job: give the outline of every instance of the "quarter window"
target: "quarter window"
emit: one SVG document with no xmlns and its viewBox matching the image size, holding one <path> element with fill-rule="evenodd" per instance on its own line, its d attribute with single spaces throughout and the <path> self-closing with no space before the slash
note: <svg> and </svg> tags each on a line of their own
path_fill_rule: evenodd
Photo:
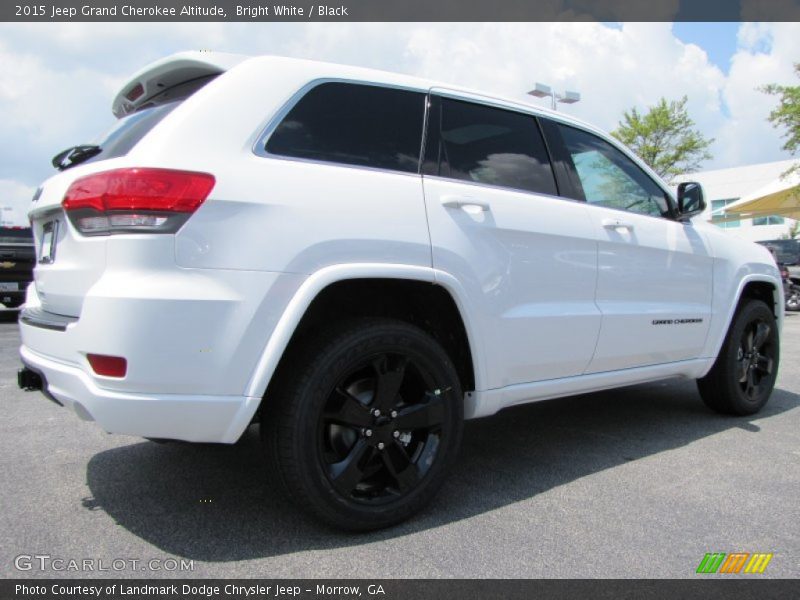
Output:
<svg viewBox="0 0 800 600">
<path fill-rule="evenodd" d="M 568 153 L 572 159 L 585 199 L 588 203 L 653 216 L 668 216 L 670 212 L 669 202 L 666 193 L 630 159 L 615 147 L 598 137 L 582 130 L 559 124 L 558 126 Z"/>
<path fill-rule="evenodd" d="M 275 155 L 418 173 L 426 94 L 392 88 L 329 81 L 314 87 L 293 107 L 271 135 L 265 149 Z"/>
<path fill-rule="evenodd" d="M 445 98 L 434 98 L 428 137 L 424 172 L 462 180 L 557 196 L 556 184 L 543 138 L 534 116 L 493 107 Z"/>
</svg>

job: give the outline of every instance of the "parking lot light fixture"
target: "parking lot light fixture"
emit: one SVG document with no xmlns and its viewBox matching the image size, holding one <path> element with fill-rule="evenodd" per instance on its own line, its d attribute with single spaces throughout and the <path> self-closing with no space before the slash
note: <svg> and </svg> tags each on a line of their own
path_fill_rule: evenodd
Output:
<svg viewBox="0 0 800 600">
<path fill-rule="evenodd" d="M 551 107 L 553 110 L 557 110 L 557 103 L 572 104 L 579 102 L 582 99 L 580 93 L 575 91 L 566 91 L 562 94 L 557 93 L 550 86 L 537 82 L 533 90 L 526 92 L 530 95 L 541 98 L 548 97 L 551 99 Z"/>
</svg>

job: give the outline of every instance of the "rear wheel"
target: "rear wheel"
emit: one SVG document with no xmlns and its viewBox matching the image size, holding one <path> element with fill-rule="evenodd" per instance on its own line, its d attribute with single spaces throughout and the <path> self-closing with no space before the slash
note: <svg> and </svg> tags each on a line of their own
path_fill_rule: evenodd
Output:
<svg viewBox="0 0 800 600">
<path fill-rule="evenodd" d="M 710 372 L 703 378 L 698 380 L 698 387 L 704 403 L 717 412 L 738 415 L 749 415 L 758 412 L 766 403 L 774 387 L 779 363 L 779 341 L 776 321 L 772 312 L 763 301 L 749 300 L 740 306 L 735 316 L 718 357 Z"/>
<path fill-rule="evenodd" d="M 282 368 L 273 397 L 265 398 L 266 407 L 262 422 L 262 435 L 278 473 L 293 500 L 324 521 L 339 528 L 363 531 L 387 526 L 408 518 L 431 500 L 449 471 L 460 444 L 463 416 L 462 396 L 457 374 L 447 354 L 434 339 L 419 329 L 401 321 L 369 318 L 351 321 L 318 336 L 290 359 L 295 368 Z"/>
</svg>

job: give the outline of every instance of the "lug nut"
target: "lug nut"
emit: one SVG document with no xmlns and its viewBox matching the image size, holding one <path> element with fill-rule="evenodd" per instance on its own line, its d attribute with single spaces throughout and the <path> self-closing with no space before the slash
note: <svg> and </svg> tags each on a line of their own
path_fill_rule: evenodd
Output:
<svg viewBox="0 0 800 600">
<path fill-rule="evenodd" d="M 373 435 L 373 431 L 371 429 L 367 429 L 363 432 L 366 437 L 370 437 Z"/>
<path fill-rule="evenodd" d="M 399 431 L 395 431 L 393 432 L 393 436 L 395 439 L 400 437 L 400 432 Z"/>
<path fill-rule="evenodd" d="M 375 409 L 373 412 L 373 414 L 375 417 L 379 417 L 381 416 L 381 412 L 379 409 Z"/>
<path fill-rule="evenodd" d="M 379 442 L 377 445 L 377 447 L 379 450 L 383 450 L 385 448 L 385 444 L 383 442 Z"/>
<path fill-rule="evenodd" d="M 391 413 L 390 413 L 392 418 L 398 417 L 397 416 L 397 411 L 393 410 L 392 409 Z"/>
</svg>

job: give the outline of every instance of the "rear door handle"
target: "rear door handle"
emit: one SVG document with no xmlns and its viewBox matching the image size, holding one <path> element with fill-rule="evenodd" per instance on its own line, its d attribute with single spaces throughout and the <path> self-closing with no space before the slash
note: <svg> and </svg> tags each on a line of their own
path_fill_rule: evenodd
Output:
<svg viewBox="0 0 800 600">
<path fill-rule="evenodd" d="M 620 229 L 624 229 L 633 230 L 635 226 L 631 223 L 617 219 L 610 218 L 608 219 L 602 219 L 602 226 L 607 229 L 611 229 L 615 230 Z"/>
<path fill-rule="evenodd" d="M 469 208 L 478 209 L 485 212 L 490 210 L 490 204 L 485 201 L 467 197 L 459 196 L 453 196 L 450 195 L 441 197 L 441 205 L 447 208 L 458 208 L 467 209 Z"/>
</svg>

